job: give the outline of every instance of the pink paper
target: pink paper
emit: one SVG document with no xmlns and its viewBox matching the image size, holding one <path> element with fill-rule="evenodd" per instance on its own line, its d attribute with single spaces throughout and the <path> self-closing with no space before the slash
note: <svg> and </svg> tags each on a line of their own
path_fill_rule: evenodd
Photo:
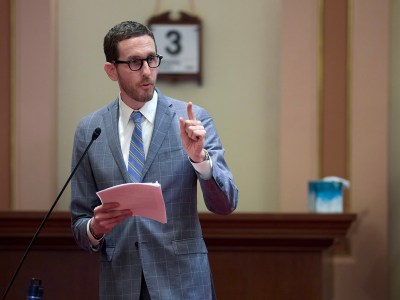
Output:
<svg viewBox="0 0 400 300">
<path fill-rule="evenodd" d="M 127 184 L 123 184 L 108 188 L 98 192 L 97 193 L 102 203 L 118 202 L 121 206 L 117 209 L 130 209 L 135 216 L 143 216 L 157 221 L 164 224 L 167 223 L 165 205 L 161 189 L 161 185 L 158 183 L 129 183 Z"/>
</svg>

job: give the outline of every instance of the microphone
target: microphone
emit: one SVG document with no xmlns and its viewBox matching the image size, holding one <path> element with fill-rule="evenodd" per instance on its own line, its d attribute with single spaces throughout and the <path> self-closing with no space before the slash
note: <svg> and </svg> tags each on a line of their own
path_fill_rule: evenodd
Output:
<svg viewBox="0 0 400 300">
<path fill-rule="evenodd" d="M 75 167 L 68 178 L 48 212 L 38 228 L 24 254 L 11 280 L 1 300 L 5 300 L 7 295 L 15 280 L 19 271 L 21 268 L 33 244 L 37 238 L 39 234 L 60 198 L 71 179 L 76 172 L 84 157 L 88 151 L 92 144 L 99 136 L 101 132 L 101 128 L 96 128 L 93 132 L 91 141 L 90 142 L 81 156 Z"/>
</svg>

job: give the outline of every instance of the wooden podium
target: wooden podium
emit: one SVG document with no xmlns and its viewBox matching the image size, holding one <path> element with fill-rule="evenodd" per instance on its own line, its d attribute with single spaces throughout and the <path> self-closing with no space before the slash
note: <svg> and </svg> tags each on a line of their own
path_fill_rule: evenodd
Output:
<svg viewBox="0 0 400 300">
<path fill-rule="evenodd" d="M 229 216 L 218 216 L 211 214 L 201 214 L 200 218 L 207 246 L 217 294 L 219 300 L 254 299 L 289 300 L 293 299 L 320 300 L 331 299 L 331 289 L 333 281 L 331 269 L 332 265 L 331 258 L 334 251 L 348 251 L 346 243 L 347 232 L 356 218 L 356 214 L 306 214 L 268 213 L 252 214 L 235 213 Z M 90 255 L 76 246 L 70 227 L 70 217 L 68 212 L 54 212 L 33 246 L 6 299 L 25 299 L 31 277 L 42 279 L 45 299 L 98 299 L 98 255 Z M 45 212 L 0 212 L 0 292 L 2 296 L 18 265 L 29 243 L 45 215 Z"/>
</svg>

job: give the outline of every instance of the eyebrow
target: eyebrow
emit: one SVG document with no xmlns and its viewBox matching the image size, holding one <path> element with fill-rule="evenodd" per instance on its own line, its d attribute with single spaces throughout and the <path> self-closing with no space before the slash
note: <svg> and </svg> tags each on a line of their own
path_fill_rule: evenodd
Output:
<svg viewBox="0 0 400 300">
<path fill-rule="evenodd" d="M 134 56 L 129 56 L 128 55 L 127 60 L 139 59 L 142 59 L 142 57 L 137 55 L 132 55 Z M 153 52 L 149 54 L 144 58 L 148 58 L 150 56 L 156 56 L 157 54 Z"/>
</svg>

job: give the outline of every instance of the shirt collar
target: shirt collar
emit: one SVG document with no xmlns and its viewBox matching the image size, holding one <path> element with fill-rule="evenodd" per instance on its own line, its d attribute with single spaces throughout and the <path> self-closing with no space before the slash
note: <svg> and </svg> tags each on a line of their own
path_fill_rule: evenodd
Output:
<svg viewBox="0 0 400 300">
<path fill-rule="evenodd" d="M 154 125 L 154 123 L 156 111 L 158 99 L 158 95 L 156 91 L 154 91 L 153 97 L 150 101 L 146 102 L 140 110 L 139 110 L 146 119 L 148 121 L 152 124 Z M 121 95 L 119 95 L 119 109 L 120 117 L 124 126 L 127 126 L 130 120 L 130 117 L 133 111 L 133 109 L 124 103 L 121 98 Z"/>
</svg>

